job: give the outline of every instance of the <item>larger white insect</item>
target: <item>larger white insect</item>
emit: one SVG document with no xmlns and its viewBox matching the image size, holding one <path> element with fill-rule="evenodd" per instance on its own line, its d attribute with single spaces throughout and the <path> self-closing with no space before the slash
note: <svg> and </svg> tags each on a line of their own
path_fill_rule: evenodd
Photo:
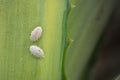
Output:
<svg viewBox="0 0 120 80">
<path fill-rule="evenodd" d="M 34 54 L 34 56 L 39 58 L 44 57 L 44 53 L 42 49 L 39 47 L 35 45 L 31 45 L 30 47 L 30 51 L 33 56 Z"/>
<path fill-rule="evenodd" d="M 42 28 L 40 26 L 36 27 L 31 33 L 30 38 L 31 41 L 37 41 L 41 36 L 42 32 Z"/>
</svg>

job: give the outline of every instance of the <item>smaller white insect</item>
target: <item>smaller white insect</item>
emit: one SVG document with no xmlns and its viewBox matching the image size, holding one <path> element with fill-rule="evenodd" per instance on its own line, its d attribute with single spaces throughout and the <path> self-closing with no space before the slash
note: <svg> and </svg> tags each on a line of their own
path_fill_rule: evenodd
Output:
<svg viewBox="0 0 120 80">
<path fill-rule="evenodd" d="M 42 32 L 42 28 L 40 26 L 36 27 L 31 33 L 30 38 L 31 41 L 37 41 L 41 36 Z"/>
<path fill-rule="evenodd" d="M 39 58 L 44 57 L 44 53 L 42 49 L 39 47 L 35 45 L 31 45 L 30 47 L 30 51 L 33 56 L 34 54 L 34 56 Z"/>
</svg>

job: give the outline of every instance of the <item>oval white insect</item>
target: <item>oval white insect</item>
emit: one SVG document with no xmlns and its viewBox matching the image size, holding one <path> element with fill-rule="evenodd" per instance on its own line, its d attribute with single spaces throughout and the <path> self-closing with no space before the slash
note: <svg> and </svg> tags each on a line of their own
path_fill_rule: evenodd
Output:
<svg viewBox="0 0 120 80">
<path fill-rule="evenodd" d="M 35 45 L 31 45 L 30 47 L 30 51 L 33 56 L 34 54 L 34 56 L 39 58 L 44 57 L 44 53 L 42 49 L 39 47 Z"/>
<path fill-rule="evenodd" d="M 36 27 L 31 33 L 30 38 L 31 41 L 37 41 L 41 36 L 42 32 L 42 28 L 40 26 Z"/>
</svg>

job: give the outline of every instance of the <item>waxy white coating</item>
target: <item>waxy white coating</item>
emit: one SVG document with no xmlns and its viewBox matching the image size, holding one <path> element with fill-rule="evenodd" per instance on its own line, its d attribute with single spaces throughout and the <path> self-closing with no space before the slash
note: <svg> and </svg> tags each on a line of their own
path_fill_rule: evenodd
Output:
<svg viewBox="0 0 120 80">
<path fill-rule="evenodd" d="M 41 36 L 42 32 L 42 28 L 40 26 L 36 27 L 31 33 L 30 38 L 31 41 L 37 41 Z"/>
<path fill-rule="evenodd" d="M 35 56 L 36 57 L 44 57 L 44 53 L 42 49 L 39 47 L 35 45 L 31 45 L 30 48 L 30 50 L 31 54 Z"/>
</svg>

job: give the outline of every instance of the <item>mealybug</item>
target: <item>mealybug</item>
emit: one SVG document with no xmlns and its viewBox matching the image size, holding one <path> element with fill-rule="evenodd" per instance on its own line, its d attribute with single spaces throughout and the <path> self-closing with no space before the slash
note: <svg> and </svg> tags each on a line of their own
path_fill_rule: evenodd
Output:
<svg viewBox="0 0 120 80">
<path fill-rule="evenodd" d="M 39 47 L 35 45 L 31 45 L 30 48 L 30 50 L 31 54 L 35 56 L 36 57 L 44 57 L 44 53 L 42 49 Z"/>
<path fill-rule="evenodd" d="M 39 26 L 35 28 L 31 33 L 30 40 L 33 41 L 37 41 L 40 37 L 42 33 L 42 28 Z"/>
</svg>

